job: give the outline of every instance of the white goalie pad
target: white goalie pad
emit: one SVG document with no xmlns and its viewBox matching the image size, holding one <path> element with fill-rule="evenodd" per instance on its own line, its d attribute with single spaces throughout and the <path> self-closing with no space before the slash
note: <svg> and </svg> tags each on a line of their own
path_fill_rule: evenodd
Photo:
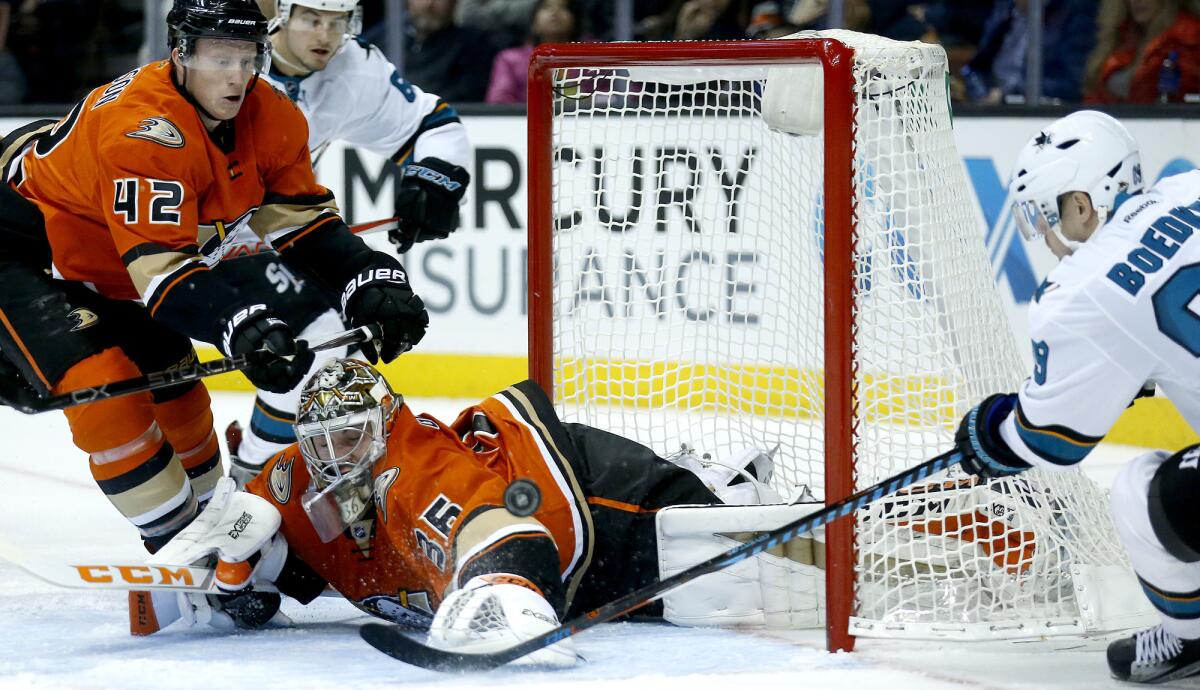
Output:
<svg viewBox="0 0 1200 690">
<path fill-rule="evenodd" d="M 227 476 L 219 480 L 209 503 L 196 519 L 146 562 L 173 565 L 191 565 L 216 552 L 223 561 L 242 562 L 263 549 L 277 532 L 281 523 L 281 514 L 271 503 L 256 495 L 236 490 L 236 482 Z"/>
<path fill-rule="evenodd" d="M 821 626 L 824 616 L 821 603 L 824 598 L 824 529 L 819 527 L 814 532 L 717 572 L 702 576 L 662 596 L 665 620 L 686 626 L 740 626 L 785 628 Z M 801 503 L 792 505 L 722 506 L 677 506 L 658 511 L 656 522 L 660 577 L 665 578 L 737 546 L 759 533 L 771 530 L 821 509 L 821 503 Z"/>
</svg>

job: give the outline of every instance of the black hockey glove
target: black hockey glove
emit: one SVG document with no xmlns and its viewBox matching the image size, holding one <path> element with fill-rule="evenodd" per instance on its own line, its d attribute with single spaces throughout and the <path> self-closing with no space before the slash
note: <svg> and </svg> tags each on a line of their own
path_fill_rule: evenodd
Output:
<svg viewBox="0 0 1200 690">
<path fill-rule="evenodd" d="M 965 415 L 957 431 L 955 438 L 956 447 L 963 455 L 962 467 L 965 471 L 985 479 L 991 479 L 1009 476 L 1028 470 L 1031 466 L 1011 451 L 999 434 L 999 426 L 1013 409 L 1017 401 L 1017 394 L 994 394 L 985 399 Z"/>
<path fill-rule="evenodd" d="M 382 331 L 380 340 L 359 344 L 364 356 L 373 364 L 379 361 L 389 362 L 418 343 L 423 338 L 430 319 L 422 300 L 412 291 L 404 268 L 396 259 L 382 252 L 375 252 L 371 263 L 348 282 L 341 297 L 343 313 L 353 327 L 378 325 Z"/>
<path fill-rule="evenodd" d="M 273 393 L 284 393 L 297 386 L 310 367 L 315 357 L 305 341 L 297 341 L 291 328 L 262 303 L 239 310 L 226 320 L 222 344 L 225 351 L 230 356 L 247 355 L 248 363 L 243 372 L 256 387 Z"/>
<path fill-rule="evenodd" d="M 274 592 L 245 591 L 227 595 L 209 595 L 209 603 L 214 609 L 228 614 L 238 629 L 258 629 L 267 625 L 279 610 L 281 603 L 281 595 Z"/>
<path fill-rule="evenodd" d="M 459 226 L 459 204 L 471 179 L 466 170 L 459 166 L 431 157 L 408 165 L 404 170 L 395 198 L 395 214 L 398 219 L 398 228 L 388 233 L 388 238 L 395 246 L 398 253 L 406 253 L 414 243 L 447 237 Z"/>
</svg>

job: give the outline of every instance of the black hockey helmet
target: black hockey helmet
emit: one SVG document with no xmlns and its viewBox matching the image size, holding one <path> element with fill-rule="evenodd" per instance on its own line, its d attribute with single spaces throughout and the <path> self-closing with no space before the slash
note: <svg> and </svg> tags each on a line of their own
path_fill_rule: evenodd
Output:
<svg viewBox="0 0 1200 690">
<path fill-rule="evenodd" d="M 183 58 L 190 54 L 195 40 L 201 38 L 214 38 L 251 41 L 257 43 L 261 53 L 269 53 L 268 22 L 254 0 L 175 0 L 167 16 L 169 49 L 179 48 Z"/>
</svg>

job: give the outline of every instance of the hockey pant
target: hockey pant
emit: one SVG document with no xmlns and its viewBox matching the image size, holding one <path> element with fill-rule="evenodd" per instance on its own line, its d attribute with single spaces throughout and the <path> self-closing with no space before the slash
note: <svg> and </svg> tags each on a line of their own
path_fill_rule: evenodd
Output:
<svg viewBox="0 0 1200 690">
<path fill-rule="evenodd" d="M 1111 494 L 1111 509 L 1116 527 L 1144 591 L 1151 603 L 1157 610 L 1167 631 L 1186 639 L 1200 639 L 1200 501 L 1200 447 L 1199 443 L 1173 454 L 1163 451 L 1153 451 L 1139 456 L 1122 468 L 1115 479 Z"/>
<path fill-rule="evenodd" d="M 150 549 L 156 548 L 195 517 L 199 503 L 209 496 L 221 474 L 220 455 L 206 388 L 198 381 L 155 391 L 116 397 L 66 409 L 74 444 L 89 455 L 91 475 L 114 506 L 137 528 Z M 76 283 L 53 280 L 42 269 L 10 256 L 0 256 L 0 280 L 5 287 L 0 296 L 0 350 L 40 394 L 57 394 L 194 363 L 196 356 L 189 339 L 158 324 L 137 303 L 109 300 Z"/>
</svg>

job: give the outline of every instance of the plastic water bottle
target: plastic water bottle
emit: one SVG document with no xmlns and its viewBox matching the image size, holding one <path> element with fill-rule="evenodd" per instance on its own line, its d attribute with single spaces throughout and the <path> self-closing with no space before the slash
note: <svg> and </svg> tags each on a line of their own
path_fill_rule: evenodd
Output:
<svg viewBox="0 0 1200 690">
<path fill-rule="evenodd" d="M 1181 73 L 1178 61 L 1179 56 L 1178 51 L 1172 50 L 1163 61 L 1159 73 L 1157 87 L 1160 103 L 1168 103 L 1180 91 Z"/>
</svg>

